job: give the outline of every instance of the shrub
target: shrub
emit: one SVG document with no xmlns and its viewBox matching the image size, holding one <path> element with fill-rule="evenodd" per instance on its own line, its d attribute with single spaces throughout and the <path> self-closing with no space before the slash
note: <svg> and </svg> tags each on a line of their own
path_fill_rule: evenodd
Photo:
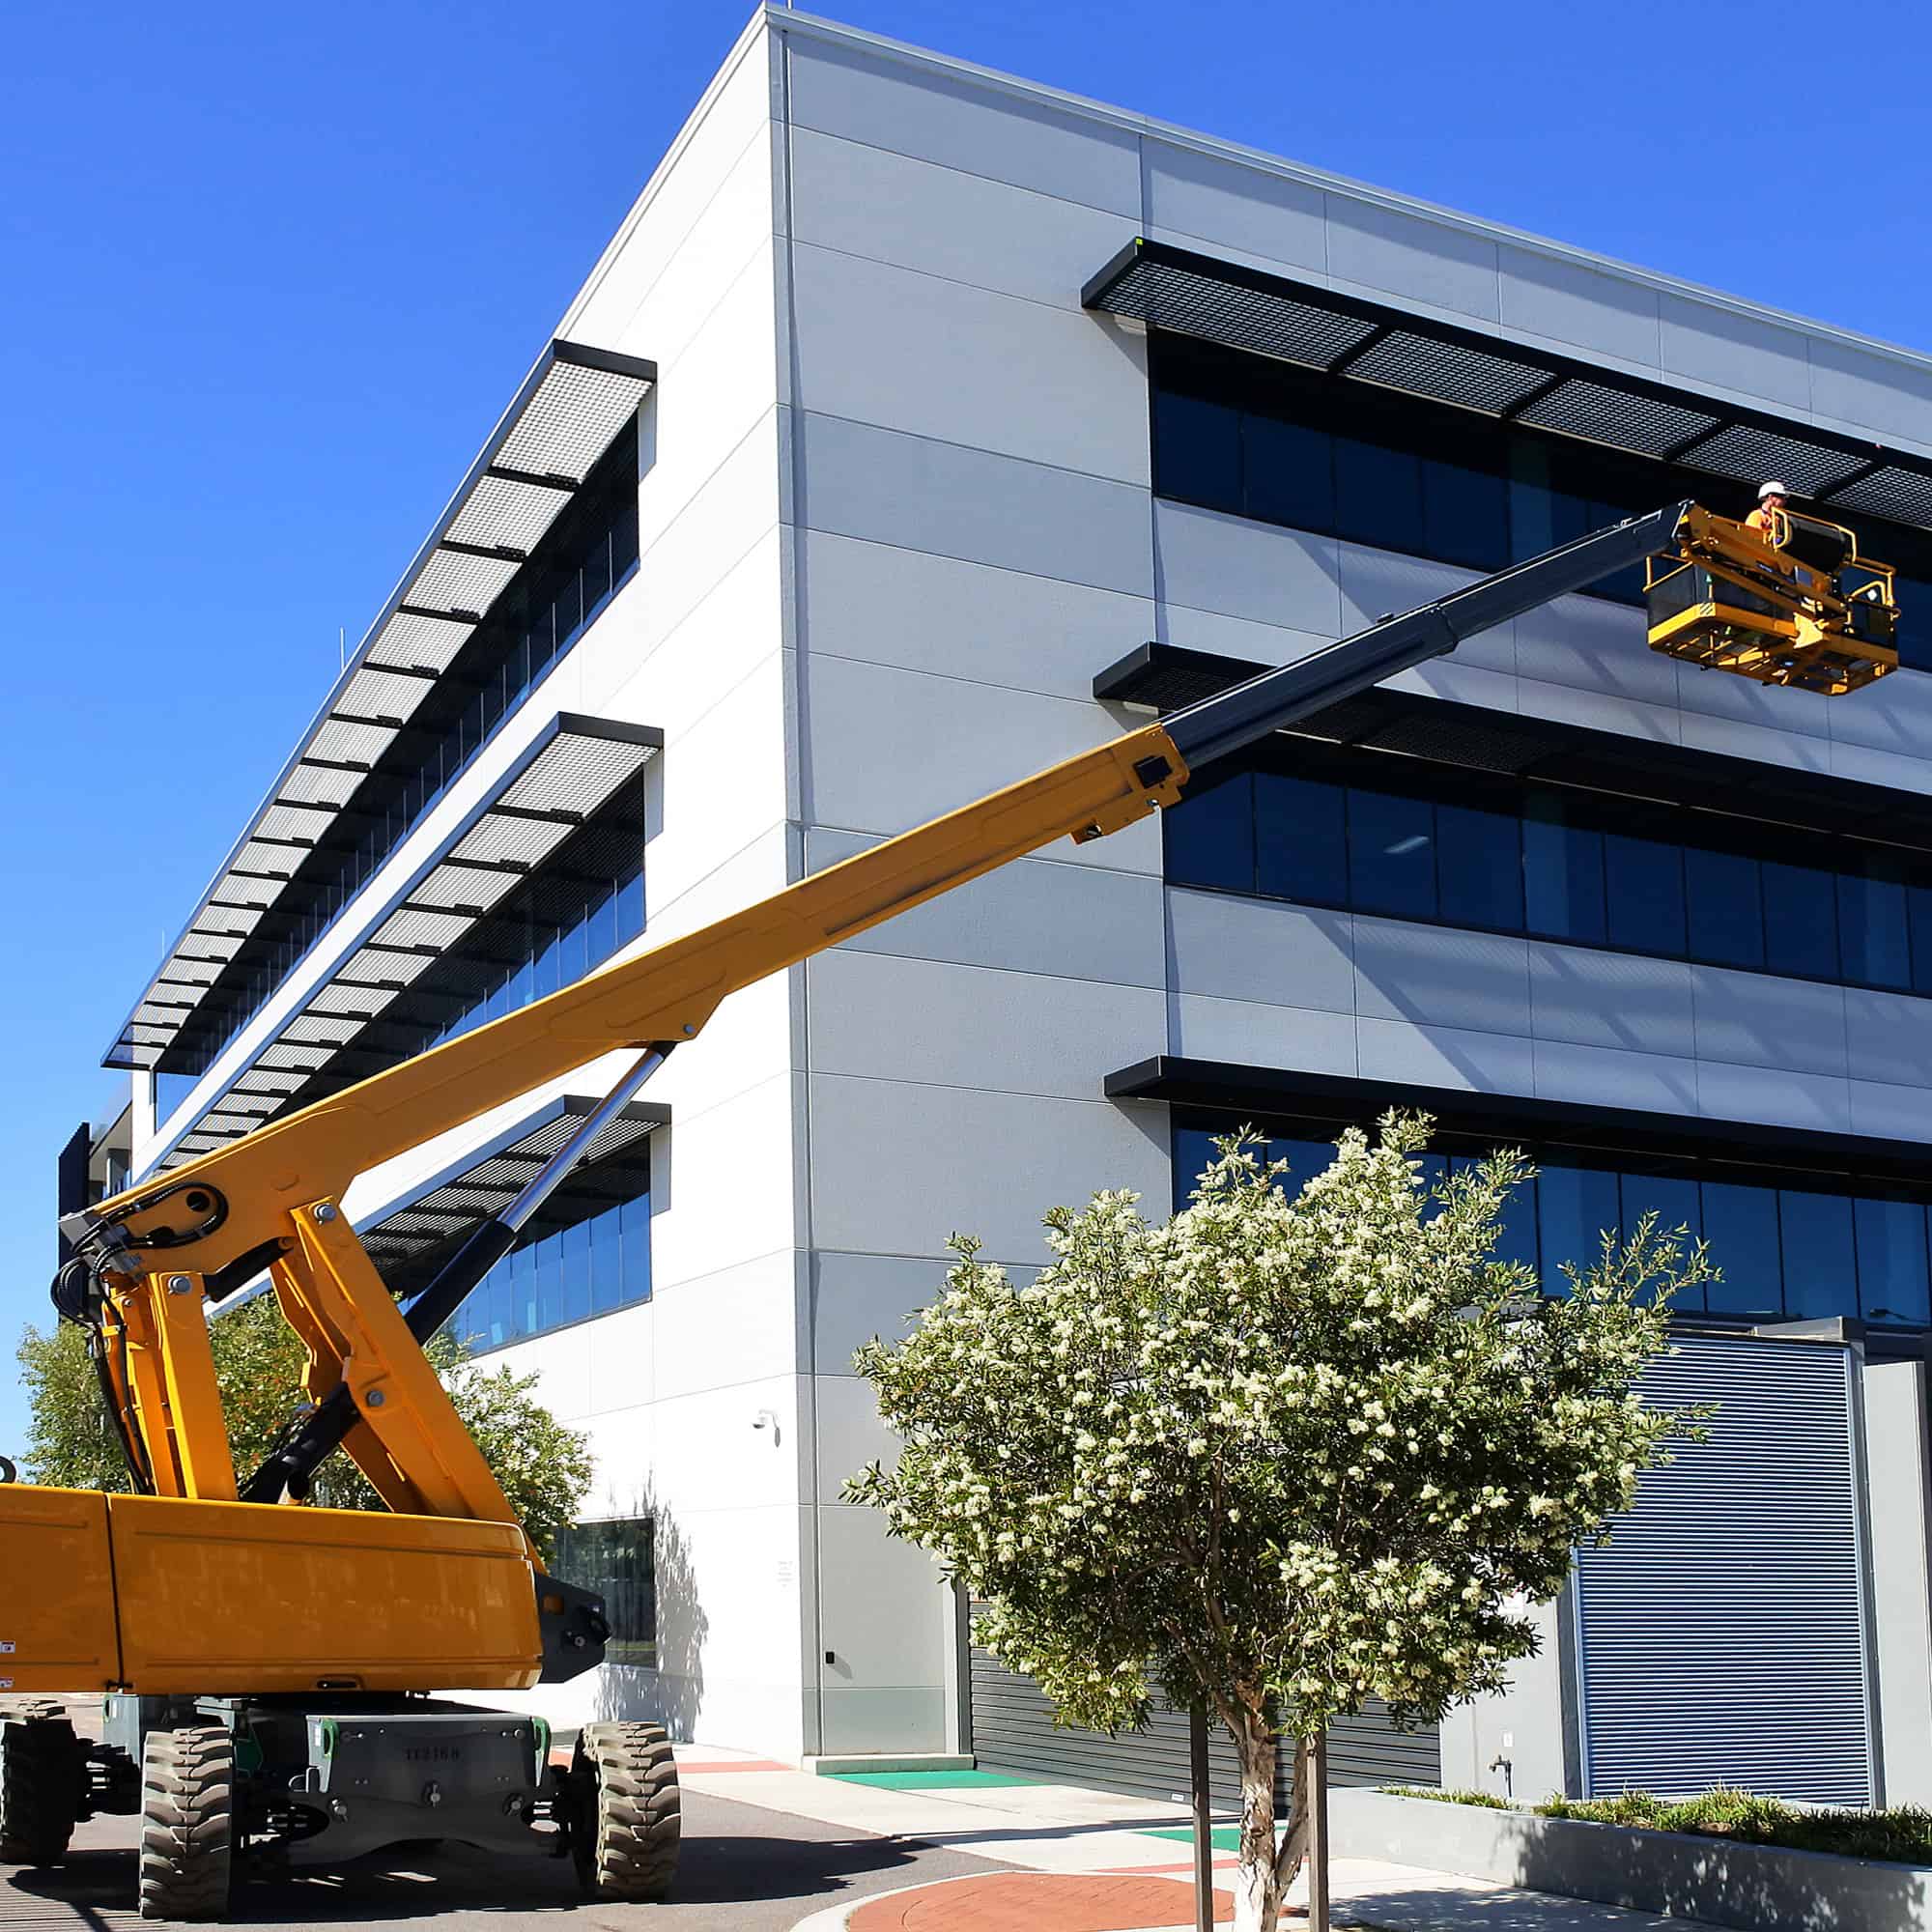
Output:
<svg viewBox="0 0 1932 1932">
<path fill-rule="evenodd" d="M 1543 1816 L 1733 1839 L 1744 1843 L 1889 1861 L 1932 1864 L 1932 1811 L 1912 1805 L 1881 1810 L 1798 1807 L 1778 1799 L 1720 1785 L 1688 1800 L 1667 1800 L 1647 1792 L 1630 1791 L 1595 1801 L 1552 1797 L 1531 1809 Z M 1393 1795 L 1472 1804 L 1492 1808 L 1512 1808 L 1489 1794 L 1383 1786 Z"/>
</svg>

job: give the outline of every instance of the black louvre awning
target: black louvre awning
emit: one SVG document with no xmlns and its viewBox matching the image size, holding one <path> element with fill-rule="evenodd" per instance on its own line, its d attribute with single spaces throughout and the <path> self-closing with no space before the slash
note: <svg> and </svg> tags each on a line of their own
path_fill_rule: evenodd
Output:
<svg viewBox="0 0 1932 1932">
<path fill-rule="evenodd" d="M 483 973 L 495 962 L 470 945 L 500 901 L 535 875 L 557 848 L 582 838 L 597 813 L 639 774 L 664 742 L 656 728 L 565 713 L 558 715 L 512 767 L 494 792 L 424 865 L 298 1013 L 290 1017 L 156 1164 L 160 1172 L 224 1145 L 282 1112 L 309 1083 L 345 1054 L 367 1026 L 394 1004 L 408 1002 L 416 981 L 434 971 L 447 980 L 470 964 Z"/>
<path fill-rule="evenodd" d="M 341 817 L 357 786 L 392 757 L 409 761 L 412 715 L 627 423 L 657 378 L 653 362 L 554 340 L 518 393 L 313 722 L 121 1030 L 103 1064 L 144 1070 L 157 1064 L 228 965 L 272 914 L 301 854 L 314 847 Z"/>
<path fill-rule="evenodd" d="M 1152 1100 L 1260 1123 L 1292 1122 L 1329 1132 L 1355 1125 L 1369 1131 L 1388 1109 L 1427 1112 L 1447 1134 L 1474 1137 L 1494 1146 L 1688 1161 L 1727 1169 L 1726 1179 L 1790 1184 L 1792 1175 L 1806 1174 L 1835 1182 L 1861 1181 L 1932 1194 L 1932 1146 L 1896 1139 L 1552 1100 L 1508 1094 L 1400 1084 L 1284 1067 L 1157 1055 L 1106 1075 L 1102 1092 L 1112 1100 Z"/>
<path fill-rule="evenodd" d="M 446 1254 L 480 1223 L 504 1208 L 601 1103 L 595 1098 L 564 1094 L 545 1103 L 398 1200 L 356 1221 L 361 1241 L 391 1292 L 407 1297 L 426 1283 Z M 571 1226 L 649 1189 L 651 1134 L 671 1120 L 668 1106 L 635 1101 L 599 1132 L 581 1160 L 530 1221 L 526 1239 Z"/>
<path fill-rule="evenodd" d="M 1932 459 L 1658 383 L 1165 243 L 1136 239 L 1094 275 L 1082 291 L 1083 305 L 1157 328 L 1240 349 L 1748 484 L 1776 475 L 1819 506 L 1932 529 Z"/>
</svg>

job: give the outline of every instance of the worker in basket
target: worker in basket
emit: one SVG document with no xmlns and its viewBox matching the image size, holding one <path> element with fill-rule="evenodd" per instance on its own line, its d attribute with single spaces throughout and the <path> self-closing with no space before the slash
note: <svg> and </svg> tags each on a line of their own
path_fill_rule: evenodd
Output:
<svg viewBox="0 0 1932 1932">
<path fill-rule="evenodd" d="M 1769 542 L 1776 542 L 1776 513 L 1786 508 L 1790 492 L 1784 483 L 1777 481 L 1766 481 L 1757 492 L 1757 506 L 1746 519 L 1746 526 L 1763 534 Z"/>
</svg>

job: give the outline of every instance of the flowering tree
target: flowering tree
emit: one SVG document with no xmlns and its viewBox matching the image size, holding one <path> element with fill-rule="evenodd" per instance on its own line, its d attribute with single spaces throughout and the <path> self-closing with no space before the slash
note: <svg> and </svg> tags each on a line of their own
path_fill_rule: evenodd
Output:
<svg viewBox="0 0 1932 1932">
<path fill-rule="evenodd" d="M 1153 1226 L 1124 1191 L 1045 1216 L 1053 1262 L 1032 1286 L 1016 1287 L 961 1236 L 944 1293 L 901 1345 L 867 1344 L 857 1360 L 904 1446 L 892 1471 L 874 1463 L 846 1486 L 849 1498 L 881 1507 L 893 1533 L 930 1550 L 985 1604 L 979 1637 L 1005 1663 L 1037 1678 L 1064 1722 L 1113 1730 L 1144 1723 L 1156 1686 L 1181 1707 L 1202 1700 L 1232 1731 L 1242 1773 L 1237 1925 L 1269 1932 L 1305 1850 L 1310 1746 L 1331 1720 L 1380 1697 L 1398 1722 L 1428 1722 L 1469 1694 L 1501 1689 L 1508 1665 L 1537 1647 L 1527 1605 L 1556 1594 L 1577 1543 L 1598 1538 L 1672 1435 L 1695 1432 L 1691 1414 L 1642 1408 L 1632 1385 L 1647 1360 L 1665 1349 L 1669 1295 L 1710 1273 L 1703 1252 L 1645 1222 L 1570 1275 L 1568 1295 L 1544 1298 L 1526 1265 L 1492 1260 L 1507 1192 L 1531 1172 L 1518 1154 L 1499 1154 L 1429 1189 L 1418 1173 L 1429 1122 L 1389 1115 L 1375 1145 L 1351 1129 L 1332 1164 L 1292 1195 L 1249 1134 L 1223 1141 L 1184 1212 Z M 1295 1794 L 1288 1834 L 1277 1847 L 1273 1795 L 1278 1736 L 1296 1741 Z"/>
</svg>

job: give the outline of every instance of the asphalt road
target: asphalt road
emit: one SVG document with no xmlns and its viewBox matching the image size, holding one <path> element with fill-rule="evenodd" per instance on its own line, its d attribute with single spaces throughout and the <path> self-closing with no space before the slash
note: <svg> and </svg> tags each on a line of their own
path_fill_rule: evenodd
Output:
<svg viewBox="0 0 1932 1932">
<path fill-rule="evenodd" d="M 365 1861 L 333 1872 L 248 1882 L 236 1888 L 230 1923 L 238 1928 L 435 1925 L 446 1932 L 786 1932 L 806 1916 L 838 1901 L 925 1881 L 1007 1867 L 968 1855 L 848 1832 L 811 1820 L 687 1791 L 683 1797 L 684 1843 L 675 1895 L 664 1905 L 602 1905 L 582 1900 L 569 1863 L 538 1857 L 517 1862 L 452 1846 L 425 1856 L 404 1853 Z M 50 1932 L 97 1932 L 142 1925 L 135 1909 L 135 1820 L 104 1817 L 79 1828 L 66 1865 L 45 1872 L 0 1867 L 0 1927 Z"/>
</svg>

